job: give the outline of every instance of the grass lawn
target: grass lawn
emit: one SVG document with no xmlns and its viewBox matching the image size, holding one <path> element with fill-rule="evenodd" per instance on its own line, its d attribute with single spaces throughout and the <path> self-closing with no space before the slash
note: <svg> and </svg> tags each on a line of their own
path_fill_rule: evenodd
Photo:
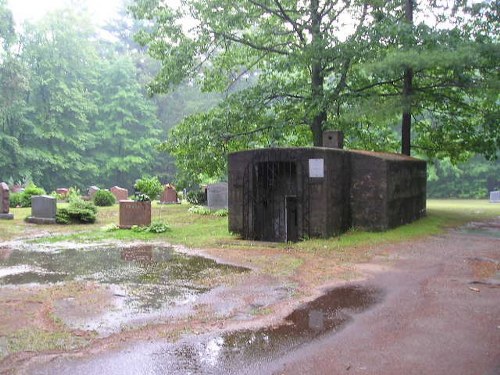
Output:
<svg viewBox="0 0 500 375">
<path fill-rule="evenodd" d="M 333 250 L 340 251 L 353 247 L 406 240 L 442 232 L 445 228 L 459 226 L 470 221 L 484 220 L 493 217 L 500 216 L 500 204 L 492 204 L 485 200 L 427 200 L 427 216 L 417 222 L 384 232 L 375 233 L 352 230 L 338 237 L 327 239 L 310 239 L 295 244 L 259 243 L 241 240 L 228 232 L 227 217 L 193 214 L 188 211 L 190 205 L 163 205 L 153 204 L 152 213 L 153 221 L 157 220 L 167 223 L 170 227 L 169 231 L 161 234 L 139 233 L 129 230 L 120 230 L 106 231 L 106 228 L 118 223 L 118 205 L 99 208 L 98 219 L 95 224 L 81 225 L 37 225 L 25 223 L 23 219 L 30 214 L 30 208 L 16 208 L 10 210 L 14 215 L 14 220 L 0 220 L 0 240 L 8 240 L 21 237 L 42 241 L 92 241 L 109 239 L 126 240 L 160 240 L 189 247 L 210 248 L 223 248 L 234 247 L 251 249 L 257 247 L 283 248 L 310 251 L 326 251 Z"/>
</svg>

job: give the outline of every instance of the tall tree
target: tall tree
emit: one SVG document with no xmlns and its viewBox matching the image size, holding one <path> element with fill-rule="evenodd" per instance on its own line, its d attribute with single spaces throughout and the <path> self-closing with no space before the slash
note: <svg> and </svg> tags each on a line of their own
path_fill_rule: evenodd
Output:
<svg viewBox="0 0 500 375">
<path fill-rule="evenodd" d="M 95 144 L 95 135 L 89 132 L 89 119 L 97 110 L 94 89 L 98 79 L 95 70 L 98 55 L 92 42 L 94 31 L 88 19 L 67 9 L 49 14 L 37 24 L 26 25 L 21 41 L 22 47 L 22 57 L 32 74 L 25 105 L 31 110 L 27 117 L 33 125 L 33 132 L 28 139 L 23 140 L 23 146 L 35 150 L 27 156 L 26 163 L 32 166 L 33 176 L 40 185 L 52 190 L 58 186 L 69 186 L 82 185 L 85 177 L 94 175 L 99 168 L 83 158 L 84 151 Z"/>
<path fill-rule="evenodd" d="M 340 128 L 347 132 L 347 145 L 395 151 L 401 148 L 401 141 L 397 141 L 398 118 L 404 109 L 406 125 L 411 118 L 416 121 L 412 129 L 405 125 L 405 153 L 409 153 L 411 145 L 421 156 L 465 158 L 475 151 L 493 157 L 498 146 L 499 130 L 493 126 L 495 94 L 492 89 L 498 81 L 495 58 L 498 47 L 490 26 L 497 16 L 492 3 L 479 4 L 469 9 L 464 2 L 456 2 L 454 11 L 443 9 L 441 2 L 411 2 L 414 9 L 404 7 L 407 1 L 267 0 L 186 0 L 183 9 L 169 7 L 161 0 L 137 0 L 132 9 L 136 17 L 149 21 L 148 28 L 138 35 L 138 41 L 148 46 L 149 54 L 162 62 L 162 68 L 150 86 L 151 92 L 166 92 L 185 80 L 200 81 L 205 90 L 228 91 L 227 99 L 220 107 L 204 116 L 187 119 L 183 129 L 211 129 L 203 144 L 207 149 L 232 150 L 252 144 L 256 146 L 279 143 L 268 140 L 276 134 L 292 128 L 301 135 L 304 125 L 308 127 L 313 145 L 321 145 L 321 133 L 324 128 Z M 174 130 L 164 148 L 185 156 L 192 143 Z M 257 76 L 256 82 L 242 91 L 229 92 L 234 81 Z M 232 120 L 215 126 L 221 113 Z M 434 26 L 427 21 L 431 11 L 439 22 Z M 193 27 L 186 31 L 187 14 L 191 17 Z M 239 141 L 251 135 L 254 140 Z M 262 135 L 267 133 L 266 142 L 262 143 Z M 472 18 L 458 16 L 471 13 Z M 412 134 L 414 144 L 408 144 Z"/>
<path fill-rule="evenodd" d="M 187 8 L 186 13 L 195 18 L 195 26 L 188 32 L 181 26 L 187 15 L 159 1 L 137 0 L 132 9 L 137 17 L 152 21 L 150 30 L 139 33 L 138 40 L 149 47 L 149 53 L 163 63 L 156 80 L 151 85 L 152 92 L 165 92 L 186 79 L 201 80 L 204 89 L 224 91 L 231 87 L 235 80 L 245 76 L 249 71 L 259 72 L 260 78 L 252 89 L 259 91 L 260 98 L 255 96 L 256 101 L 272 103 L 279 111 L 286 107 L 294 109 L 291 116 L 287 119 L 292 126 L 306 125 L 310 128 L 312 144 L 320 146 L 322 142 L 322 132 L 328 122 L 329 111 L 345 88 L 349 69 L 359 53 L 353 46 L 362 43 L 363 30 L 372 22 L 369 16 L 370 6 L 359 1 L 327 1 L 313 0 L 306 2 L 286 0 L 263 0 L 241 1 L 215 0 L 192 0 L 185 2 Z M 342 29 L 342 36 L 338 31 Z"/>
<path fill-rule="evenodd" d="M 140 178 L 142 174 L 150 172 L 157 164 L 157 152 L 155 145 L 159 143 L 160 130 L 158 124 L 153 103 L 146 98 L 137 79 L 137 72 L 132 59 L 126 55 L 121 56 L 113 54 L 103 62 L 100 74 L 99 86 L 95 89 L 99 92 L 99 110 L 92 128 L 97 139 L 95 147 L 88 153 L 101 167 L 99 173 L 99 180 L 106 185 L 113 185 L 118 184 L 125 187 L 132 187 L 135 179 Z"/>
</svg>

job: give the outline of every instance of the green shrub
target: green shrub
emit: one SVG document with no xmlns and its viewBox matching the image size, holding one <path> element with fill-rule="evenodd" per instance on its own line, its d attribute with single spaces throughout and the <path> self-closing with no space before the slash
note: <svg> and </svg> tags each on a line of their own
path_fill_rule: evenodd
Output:
<svg viewBox="0 0 500 375">
<path fill-rule="evenodd" d="M 98 206 L 110 206 L 114 205 L 116 201 L 115 197 L 110 191 L 106 190 L 100 190 L 95 193 L 93 200 L 95 205 Z"/>
<path fill-rule="evenodd" d="M 67 197 L 68 202 L 70 202 L 76 199 L 81 199 L 81 195 L 80 190 L 76 187 L 70 187 L 69 190 Z"/>
<path fill-rule="evenodd" d="M 34 183 L 29 183 L 25 189 L 21 194 L 21 204 L 20 202 L 21 207 L 31 207 L 31 198 L 32 196 L 41 195 L 45 195 L 46 193 L 44 189 L 36 186 Z"/>
<path fill-rule="evenodd" d="M 148 226 L 139 226 L 135 225 L 130 228 L 133 232 L 140 233 L 146 232 L 147 233 L 162 233 L 167 231 L 171 229 L 170 228 L 167 224 L 160 221 L 154 221 Z"/>
<path fill-rule="evenodd" d="M 213 212 L 214 217 L 215 216 L 223 217 L 228 216 L 228 210 L 226 209 L 220 209 Z"/>
<path fill-rule="evenodd" d="M 142 177 L 141 179 L 136 181 L 134 187 L 143 194 L 147 195 L 152 201 L 156 200 L 163 189 L 163 187 L 161 183 L 157 177 Z"/>
<path fill-rule="evenodd" d="M 22 193 L 20 192 L 16 192 L 18 193 L 10 193 L 9 198 L 9 204 L 10 208 L 15 208 L 19 206 L 21 206 L 22 197 Z"/>
<path fill-rule="evenodd" d="M 67 208 L 62 208 L 57 210 L 56 217 L 56 222 L 60 224 L 83 223 L 93 223 L 96 221 L 97 211 L 97 207 L 91 202 L 86 202 L 80 199 L 74 199 L 68 206 Z"/>
<path fill-rule="evenodd" d="M 155 221 L 151 223 L 151 225 L 144 231 L 152 233 L 162 233 L 167 231 L 171 229 L 170 228 L 167 224 L 160 221 Z"/>
<path fill-rule="evenodd" d="M 211 210 L 206 207 L 197 205 L 190 207 L 188 211 L 191 213 L 195 214 L 204 215 L 209 215 L 211 214 Z"/>
<path fill-rule="evenodd" d="M 189 203 L 196 205 L 201 205 L 205 203 L 206 203 L 206 197 L 204 192 L 200 191 L 189 191 L 186 198 Z"/>
</svg>

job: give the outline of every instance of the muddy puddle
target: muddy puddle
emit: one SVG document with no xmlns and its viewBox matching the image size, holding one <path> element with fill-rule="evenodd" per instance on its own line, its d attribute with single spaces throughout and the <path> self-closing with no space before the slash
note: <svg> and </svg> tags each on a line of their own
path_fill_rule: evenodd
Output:
<svg viewBox="0 0 500 375">
<path fill-rule="evenodd" d="M 472 222 L 459 229 L 459 232 L 466 234 L 476 235 L 478 236 L 485 237 L 500 238 L 500 223 L 496 222 Z"/>
<path fill-rule="evenodd" d="M 47 249 L 33 245 L 33 248 L 4 251 L 0 261 L 0 286 L 37 285 L 74 282 L 93 282 L 106 288 L 112 300 L 111 305 L 104 309 L 99 316 L 91 317 L 79 314 L 83 302 L 71 297 L 54 302 L 56 313 L 69 327 L 95 330 L 102 333 L 108 333 L 118 330 L 122 324 L 143 323 L 154 318 L 173 314 L 173 307 L 182 307 L 190 304 L 202 294 L 210 290 L 210 280 L 231 274 L 246 272 L 247 269 L 218 263 L 213 260 L 197 256 L 190 256 L 177 252 L 170 247 L 147 245 L 128 247 L 106 246 L 83 248 L 55 248 Z"/>
<path fill-rule="evenodd" d="M 179 374 L 192 373 L 207 374 L 248 372 L 251 367 L 278 357 L 327 333 L 331 333 L 341 329 L 352 320 L 354 315 L 369 308 L 381 300 L 383 295 L 380 290 L 354 286 L 348 286 L 334 289 L 321 297 L 299 308 L 285 318 L 283 323 L 274 327 L 268 327 L 255 331 L 250 330 L 234 332 L 218 336 L 212 337 L 205 341 L 194 343 L 185 342 L 171 349 L 156 354 L 165 373 Z"/>
<path fill-rule="evenodd" d="M 119 352 L 103 354 L 93 358 L 75 360 L 59 359 L 33 373 L 74 374 L 92 373 L 97 370 L 112 374 L 130 374 L 135 373 L 166 374 L 258 374 L 270 362 L 326 334 L 330 334 L 342 329 L 352 320 L 354 315 L 366 310 L 382 300 L 383 292 L 378 289 L 356 286 L 347 286 L 332 290 L 323 296 L 299 308 L 285 318 L 283 323 L 274 327 L 268 327 L 255 331 L 250 330 L 236 331 L 217 335 L 191 336 L 174 343 L 163 344 L 142 342 Z"/>
</svg>

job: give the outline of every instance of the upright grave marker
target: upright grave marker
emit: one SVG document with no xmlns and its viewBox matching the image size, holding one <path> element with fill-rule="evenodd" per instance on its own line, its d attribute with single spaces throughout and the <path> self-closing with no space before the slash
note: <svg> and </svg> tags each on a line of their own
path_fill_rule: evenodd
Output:
<svg viewBox="0 0 500 375">
<path fill-rule="evenodd" d="M 151 223 L 151 201 L 145 201 L 121 200 L 119 203 L 119 227 L 126 229 L 136 225 L 139 226 L 149 226 Z"/>
<path fill-rule="evenodd" d="M 56 213 L 57 207 L 56 202 L 56 198 L 46 195 L 40 195 L 38 196 L 32 196 L 31 200 L 32 204 L 32 213 L 30 217 L 28 217 L 28 222 L 38 224 L 56 224 Z"/>
<path fill-rule="evenodd" d="M 128 191 L 127 189 L 116 186 L 112 186 L 114 187 L 110 188 L 110 192 L 115 196 L 117 202 L 118 202 L 122 200 L 128 200 Z"/>
<path fill-rule="evenodd" d="M 4 182 L 0 182 L 0 219 L 4 219 L 8 220 L 13 219 L 13 214 L 10 214 L 9 211 L 10 206 L 9 201 L 9 189 L 8 185 Z"/>
<path fill-rule="evenodd" d="M 160 203 L 178 203 L 178 199 L 176 190 L 174 186 L 170 184 L 166 184 L 165 186 L 164 184 L 164 189 L 160 198 Z"/>
<path fill-rule="evenodd" d="M 500 191 L 493 191 L 491 192 L 490 193 L 490 203 L 500 203 Z"/>
<path fill-rule="evenodd" d="M 226 209 L 228 208 L 228 182 L 222 182 L 215 184 L 209 184 L 207 187 L 207 202 L 209 209 L 213 210 Z"/>
</svg>

